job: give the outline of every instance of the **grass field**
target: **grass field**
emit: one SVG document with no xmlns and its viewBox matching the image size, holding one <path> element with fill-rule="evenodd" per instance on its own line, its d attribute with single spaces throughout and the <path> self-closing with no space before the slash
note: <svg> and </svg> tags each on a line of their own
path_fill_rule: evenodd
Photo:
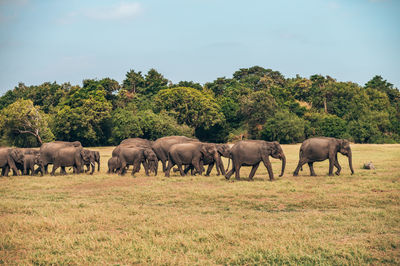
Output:
<svg viewBox="0 0 400 266">
<path fill-rule="evenodd" d="M 240 181 L 226 181 L 224 177 L 216 175 L 215 168 L 210 177 L 198 176 L 179 177 L 177 172 L 170 179 L 162 175 L 146 177 L 142 171 L 134 176 L 106 175 L 107 162 L 113 147 L 92 148 L 101 151 L 102 161 L 101 171 L 92 175 L 79 175 L 32 177 L 27 176 L 0 178 L 0 264 L 219 264 L 400 264 L 400 145 L 353 145 L 352 147 L 355 174 L 351 176 L 346 157 L 339 155 L 340 163 L 343 167 L 341 176 L 328 177 L 328 161 L 314 164 L 317 177 L 310 177 L 307 165 L 297 178 L 292 175 L 298 160 L 299 145 L 282 145 L 287 158 L 286 174 L 279 179 L 280 160 L 271 159 L 277 180 L 269 183 L 266 169 L 261 164 L 252 183 L 248 181 L 249 166 L 242 168 Z M 360 167 L 367 161 L 372 161 L 377 170 L 364 170 Z"/>
</svg>

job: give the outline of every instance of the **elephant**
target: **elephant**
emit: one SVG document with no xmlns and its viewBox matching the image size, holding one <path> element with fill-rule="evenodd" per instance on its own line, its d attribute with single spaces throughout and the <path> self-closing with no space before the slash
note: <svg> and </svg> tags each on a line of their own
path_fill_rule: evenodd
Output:
<svg viewBox="0 0 400 266">
<path fill-rule="evenodd" d="M 54 164 L 54 159 L 59 150 L 65 147 L 73 147 L 82 148 L 81 142 L 77 141 L 72 142 L 62 141 L 52 141 L 54 142 L 44 143 L 40 148 L 40 154 L 41 160 L 43 164 L 44 170 L 47 175 L 48 171 L 48 165 L 50 164 Z"/>
<path fill-rule="evenodd" d="M 119 171 L 120 171 L 121 165 L 121 161 L 120 163 L 119 157 L 111 157 L 108 161 L 108 172 L 106 173 L 115 173 Z"/>
<path fill-rule="evenodd" d="M 216 147 L 219 154 L 224 157 L 229 158 L 230 154 L 230 146 L 227 144 L 214 144 Z M 213 156 L 207 156 L 203 158 L 203 165 L 208 165 L 208 167 L 205 176 L 209 176 L 216 162 Z M 192 172 L 192 176 L 194 174 L 193 169 L 194 171 L 193 165 L 187 165 L 185 168 L 184 172 L 186 175 L 189 170 L 193 171 Z M 216 167 L 218 177 L 220 174 L 220 169 L 222 173 L 224 176 L 225 174 L 225 170 L 218 167 Z M 179 169 L 174 167 L 173 171 L 175 172 L 179 171 Z M 221 164 L 223 168 L 223 163 L 221 160 Z M 201 170 L 204 171 L 204 169 Z"/>
<path fill-rule="evenodd" d="M 59 166 L 60 167 L 62 168 L 61 174 L 66 174 L 65 169 L 65 167 L 72 166 L 74 169 L 74 173 L 81 173 L 83 169 L 83 165 L 85 161 L 90 161 L 90 157 L 89 153 L 85 152 L 83 148 L 79 147 L 69 146 L 70 147 L 65 147 L 61 148 L 55 153 L 53 163 L 53 168 L 51 173 L 54 177 L 55 172 Z"/>
<path fill-rule="evenodd" d="M 241 179 L 240 178 L 240 170 L 241 166 L 253 166 L 249 175 L 249 179 L 252 180 L 259 165 L 261 161 L 267 169 L 269 175 L 270 181 L 274 181 L 274 176 L 269 158 L 269 156 L 273 157 L 273 158 L 282 160 L 282 164 L 281 173 L 279 177 L 283 176 L 286 163 L 286 158 L 282 149 L 279 143 L 275 141 L 273 142 L 269 142 L 262 140 L 242 140 L 233 145 L 230 152 L 230 156 L 232 160 L 232 168 L 225 176 L 228 181 L 230 177 L 234 172 L 237 180 Z"/>
<path fill-rule="evenodd" d="M 316 138 L 311 138 L 304 141 L 303 142 L 300 148 L 299 155 L 299 161 L 297 166 L 293 174 L 295 176 L 297 176 L 300 169 L 306 163 L 308 163 L 310 170 L 310 176 L 316 176 L 315 172 L 313 168 L 313 163 L 323 161 L 329 158 L 329 176 L 333 176 L 333 169 L 334 165 L 337 168 L 336 175 L 339 175 L 341 170 L 337 157 L 338 152 L 348 157 L 349 166 L 352 174 L 354 173 L 352 162 L 352 153 L 349 141 L 344 139 L 338 139 L 330 137 L 314 137 Z"/>
<path fill-rule="evenodd" d="M 219 153 L 215 144 L 210 143 L 194 142 L 187 143 L 183 143 L 172 145 L 169 150 L 168 157 L 168 166 L 164 176 L 169 177 L 170 175 L 170 171 L 174 165 L 177 165 L 182 177 L 186 174 L 182 169 L 182 165 L 189 165 L 194 167 L 197 172 L 201 175 L 203 171 L 203 163 L 209 163 L 212 161 L 216 163 L 218 168 L 225 174 L 225 172 L 221 158 Z"/>
<path fill-rule="evenodd" d="M 157 176 L 158 166 L 158 159 L 151 146 L 153 142 L 149 140 L 140 138 L 129 138 L 124 140 L 114 149 L 112 153 L 112 157 L 118 157 L 121 149 L 123 147 L 138 148 L 145 149 L 144 154 L 146 160 L 142 162 L 143 165 L 145 169 L 146 175 L 149 175 L 149 171 L 147 170 L 151 169 Z M 128 166 L 129 169 L 129 163 L 127 166 Z"/>
<path fill-rule="evenodd" d="M 149 148 L 137 147 L 133 147 L 122 145 L 120 148 L 118 158 L 120 162 L 120 168 L 119 173 L 123 176 L 126 172 L 126 166 L 133 165 L 132 175 L 133 175 L 140 170 L 140 164 L 144 164 L 143 165 L 145 169 L 146 175 L 149 175 L 149 170 L 154 172 L 156 174 L 157 172 L 158 160 L 156 156 L 153 151 Z"/>
<path fill-rule="evenodd" d="M 84 149 L 82 150 L 83 154 L 83 158 L 88 158 L 82 162 L 87 168 L 85 172 L 87 172 L 90 170 L 90 166 L 92 167 L 92 171 L 89 173 L 92 175 L 95 169 L 96 155 L 97 152 L 86 149 Z M 98 159 L 100 159 L 99 157 Z"/>
<path fill-rule="evenodd" d="M 29 175 L 29 174 L 33 176 L 35 172 L 34 167 L 36 165 L 38 165 L 40 168 L 41 163 L 40 156 L 39 154 L 29 154 L 29 153 L 24 155 L 24 175 Z M 41 174 L 43 177 L 43 173 L 41 170 Z"/>
<path fill-rule="evenodd" d="M 9 170 L 9 169 L 13 169 L 14 175 L 19 175 L 19 170 L 24 168 L 23 167 L 23 162 L 24 154 L 22 149 L 14 148 L 0 148 L 0 168 L 2 168 L 2 176 L 8 176 Z"/>
<path fill-rule="evenodd" d="M 90 167 L 91 164 L 93 168 L 95 167 L 95 163 L 97 163 L 98 167 L 97 166 L 98 173 L 100 170 L 100 153 L 98 151 L 94 151 L 90 150 L 89 149 L 92 159 L 94 159 L 89 162 L 85 162 L 85 167 L 86 165 L 87 169 L 85 172 L 88 172 Z M 90 163 L 93 162 L 93 165 Z M 93 174 L 93 171 L 92 172 Z"/>
<path fill-rule="evenodd" d="M 129 138 L 122 141 L 121 141 L 120 145 L 127 144 L 133 144 L 143 146 L 151 147 L 152 145 L 152 141 L 146 139 L 138 138 Z"/>
<path fill-rule="evenodd" d="M 152 143 L 152 146 L 151 146 L 157 157 L 162 163 L 163 171 L 164 173 L 167 169 L 167 167 L 166 163 L 168 160 L 168 155 L 170 147 L 175 144 L 193 142 L 199 142 L 199 140 L 198 139 L 194 139 L 183 136 L 166 136 L 168 137 L 163 137 L 158 139 Z"/>
</svg>

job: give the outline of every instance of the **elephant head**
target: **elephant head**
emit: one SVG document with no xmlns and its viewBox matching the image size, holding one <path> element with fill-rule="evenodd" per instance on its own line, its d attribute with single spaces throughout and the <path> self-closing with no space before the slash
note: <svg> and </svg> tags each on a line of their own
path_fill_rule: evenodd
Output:
<svg viewBox="0 0 400 266">
<path fill-rule="evenodd" d="M 12 149 L 9 154 L 10 154 L 10 156 L 14 161 L 16 163 L 23 164 L 24 160 L 24 154 L 22 150 L 20 149 Z"/>
<path fill-rule="evenodd" d="M 216 167 L 218 167 L 223 175 L 227 174 L 226 173 L 222 162 L 220 153 L 217 148 L 217 145 L 215 144 L 211 144 L 205 143 L 201 145 L 200 151 L 202 154 L 204 158 L 208 158 L 212 157 L 216 163 Z"/>
<path fill-rule="evenodd" d="M 352 152 L 351 150 L 349 141 L 344 139 L 339 139 L 338 142 L 338 151 L 342 154 L 348 157 L 349 165 L 350 169 L 352 174 L 354 174 L 354 172 L 352 162 Z"/>
<path fill-rule="evenodd" d="M 82 168 L 82 169 L 79 170 L 83 170 L 83 166 L 85 164 L 90 163 L 92 169 L 90 173 L 91 174 L 93 174 L 95 165 L 95 161 L 94 154 L 90 151 L 86 149 L 81 149 L 80 152 L 81 157 L 83 161 Z"/>
<path fill-rule="evenodd" d="M 221 156 L 228 158 L 230 157 L 230 146 L 227 144 L 217 144 L 216 146 L 218 151 Z"/>
<path fill-rule="evenodd" d="M 158 159 L 156 155 L 152 149 L 146 148 L 144 151 L 144 155 L 146 160 L 148 164 L 149 169 L 157 175 L 158 169 Z"/>
<path fill-rule="evenodd" d="M 270 156 L 276 159 L 278 159 L 282 160 L 282 164 L 281 173 L 279 176 L 279 177 L 283 176 L 285 168 L 286 162 L 286 158 L 282 149 L 280 145 L 277 141 L 276 141 L 269 143 L 267 141 L 266 146 L 267 146 L 266 148 L 268 151 Z"/>
</svg>

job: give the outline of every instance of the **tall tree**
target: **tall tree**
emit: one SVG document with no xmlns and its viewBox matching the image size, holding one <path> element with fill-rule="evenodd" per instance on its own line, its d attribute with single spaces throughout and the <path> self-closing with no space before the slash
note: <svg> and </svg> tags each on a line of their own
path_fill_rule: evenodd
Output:
<svg viewBox="0 0 400 266">
<path fill-rule="evenodd" d="M 39 107 L 33 105 L 33 103 L 31 100 L 27 100 L 19 99 L 5 108 L 1 111 L 0 126 L 2 127 L 2 131 L 6 133 L 6 134 L 12 142 L 14 138 L 20 135 L 26 136 L 30 135 L 35 137 L 39 146 L 45 141 L 53 140 L 54 136 L 48 126 L 45 114 L 41 111 Z"/>
</svg>

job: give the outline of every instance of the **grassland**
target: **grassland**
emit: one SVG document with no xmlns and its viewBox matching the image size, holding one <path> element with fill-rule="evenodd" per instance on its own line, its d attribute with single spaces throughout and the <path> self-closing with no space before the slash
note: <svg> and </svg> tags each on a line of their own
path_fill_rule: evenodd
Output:
<svg viewBox="0 0 400 266">
<path fill-rule="evenodd" d="M 345 156 L 338 155 L 343 168 L 341 176 L 328 177 L 328 162 L 318 163 L 314 166 L 318 177 L 310 177 L 308 167 L 297 177 L 293 177 L 292 173 L 297 163 L 299 145 L 282 145 L 288 161 L 285 175 L 274 182 L 268 182 L 266 169 L 261 165 L 257 172 L 253 183 L 246 178 L 251 168 L 242 168 L 241 181 L 227 181 L 221 176 L 211 176 L 179 177 L 176 172 L 170 179 L 162 175 L 146 177 L 142 171 L 134 176 L 106 175 L 106 164 L 113 147 L 97 148 L 102 154 L 101 172 L 97 172 L 93 175 L 80 175 L 0 178 L 0 263 L 11 264 L 220 264 L 400 264 L 400 145 L 352 145 L 355 173 L 351 176 Z M 376 170 L 361 170 L 362 163 L 369 161 L 374 163 Z M 280 161 L 272 159 L 275 174 L 279 173 Z"/>
</svg>

